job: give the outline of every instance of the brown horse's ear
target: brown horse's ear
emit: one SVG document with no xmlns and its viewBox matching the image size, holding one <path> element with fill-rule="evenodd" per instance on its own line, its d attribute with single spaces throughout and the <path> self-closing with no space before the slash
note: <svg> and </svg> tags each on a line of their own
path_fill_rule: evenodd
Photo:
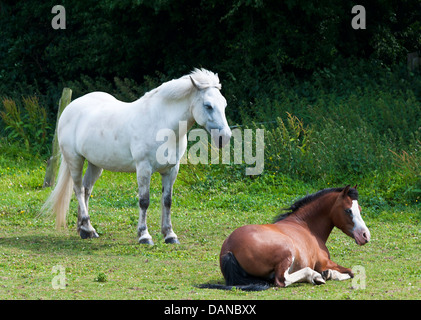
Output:
<svg viewBox="0 0 421 320">
<path fill-rule="evenodd" d="M 354 187 L 354 189 L 357 189 L 358 185 L 357 183 Z"/>
<path fill-rule="evenodd" d="M 350 185 L 347 185 L 343 190 L 341 193 L 342 198 L 343 197 L 348 195 L 348 192 L 350 188 Z"/>
</svg>

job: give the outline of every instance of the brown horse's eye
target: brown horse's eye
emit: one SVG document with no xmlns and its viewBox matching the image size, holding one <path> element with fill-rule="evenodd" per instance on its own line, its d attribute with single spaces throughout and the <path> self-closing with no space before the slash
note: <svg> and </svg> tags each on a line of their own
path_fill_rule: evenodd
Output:
<svg viewBox="0 0 421 320">
<path fill-rule="evenodd" d="M 352 211 L 349 207 L 349 209 L 345 209 L 345 213 L 351 216 L 352 216 Z"/>
</svg>

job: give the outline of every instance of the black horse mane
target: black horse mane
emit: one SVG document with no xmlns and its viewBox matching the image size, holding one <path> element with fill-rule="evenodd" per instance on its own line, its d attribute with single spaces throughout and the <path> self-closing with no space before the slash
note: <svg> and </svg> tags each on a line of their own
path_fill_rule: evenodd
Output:
<svg viewBox="0 0 421 320">
<path fill-rule="evenodd" d="M 282 209 L 283 210 L 288 210 L 288 212 L 281 214 L 275 218 L 274 224 L 275 223 L 284 219 L 306 205 L 329 193 L 336 192 L 341 192 L 346 188 L 344 187 L 342 188 L 332 188 L 324 189 L 313 194 L 308 195 L 298 200 L 294 203 L 288 208 Z M 348 192 L 348 196 L 353 200 L 358 200 L 358 193 L 357 189 L 353 188 L 350 188 Z"/>
</svg>

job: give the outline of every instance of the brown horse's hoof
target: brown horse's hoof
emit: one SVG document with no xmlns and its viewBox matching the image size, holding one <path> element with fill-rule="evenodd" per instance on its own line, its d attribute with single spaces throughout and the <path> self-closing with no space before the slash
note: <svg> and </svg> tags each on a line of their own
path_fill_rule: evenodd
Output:
<svg viewBox="0 0 421 320">
<path fill-rule="evenodd" d="M 312 280 L 313 284 L 317 285 L 321 285 L 326 283 L 326 282 L 322 275 L 318 274 L 320 275 L 316 275 Z"/>
</svg>

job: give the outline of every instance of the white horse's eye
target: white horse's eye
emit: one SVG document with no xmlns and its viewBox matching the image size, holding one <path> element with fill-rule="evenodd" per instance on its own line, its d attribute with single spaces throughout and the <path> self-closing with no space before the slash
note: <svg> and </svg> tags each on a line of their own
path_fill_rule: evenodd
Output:
<svg viewBox="0 0 421 320">
<path fill-rule="evenodd" d="M 213 108 L 213 106 L 212 105 L 207 103 L 208 104 L 204 104 L 204 107 L 208 110 L 212 110 Z"/>
</svg>

